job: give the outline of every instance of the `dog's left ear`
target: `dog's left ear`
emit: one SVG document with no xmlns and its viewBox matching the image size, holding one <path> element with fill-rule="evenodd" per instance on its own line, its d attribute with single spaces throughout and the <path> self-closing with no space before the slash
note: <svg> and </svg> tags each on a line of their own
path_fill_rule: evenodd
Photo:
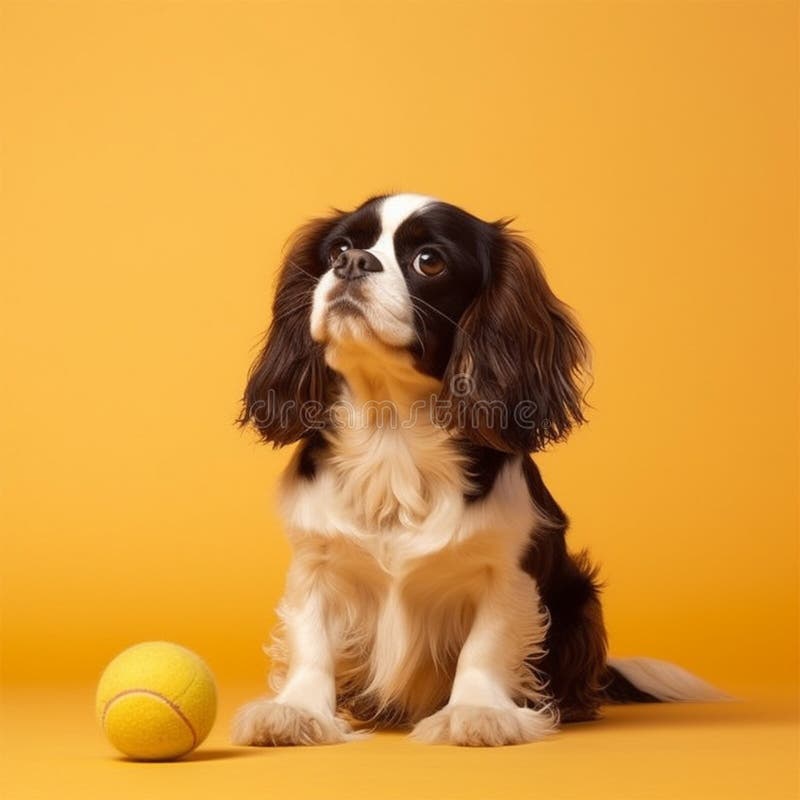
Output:
<svg viewBox="0 0 800 800">
<path fill-rule="evenodd" d="M 478 444 L 509 452 L 532 452 L 566 438 L 573 427 L 585 421 L 583 410 L 583 377 L 588 372 L 589 352 L 587 343 L 570 310 L 552 291 L 532 250 L 519 235 L 508 230 L 504 221 L 493 224 L 498 235 L 491 257 L 488 285 L 462 316 L 440 395 L 440 417 L 444 423 Z"/>
<path fill-rule="evenodd" d="M 278 448 L 310 435 L 324 423 L 324 413 L 330 402 L 330 390 L 335 378 L 325 362 L 323 346 L 311 339 L 310 318 L 314 289 L 326 266 L 321 260 L 320 247 L 324 238 L 342 215 L 337 211 L 331 217 L 312 220 L 296 232 L 290 241 L 279 275 L 271 323 L 262 349 L 249 371 L 239 425 L 253 424 L 263 439 Z"/>
</svg>

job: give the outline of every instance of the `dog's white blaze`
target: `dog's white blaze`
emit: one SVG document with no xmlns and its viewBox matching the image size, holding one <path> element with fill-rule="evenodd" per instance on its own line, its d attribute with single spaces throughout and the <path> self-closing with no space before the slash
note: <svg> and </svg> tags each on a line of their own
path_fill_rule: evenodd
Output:
<svg viewBox="0 0 800 800">
<path fill-rule="evenodd" d="M 395 271 L 402 276 L 394 246 L 394 235 L 401 224 L 413 214 L 431 203 L 436 202 L 434 198 L 423 195 L 409 193 L 390 195 L 382 201 L 380 206 L 381 232 L 377 241 L 367 250 L 380 259 L 385 269 Z"/>
</svg>

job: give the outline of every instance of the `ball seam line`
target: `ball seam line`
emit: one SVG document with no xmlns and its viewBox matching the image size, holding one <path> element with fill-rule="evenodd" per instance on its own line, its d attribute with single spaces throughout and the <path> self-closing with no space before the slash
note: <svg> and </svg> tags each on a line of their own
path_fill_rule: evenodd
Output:
<svg viewBox="0 0 800 800">
<path fill-rule="evenodd" d="M 129 689 L 120 692 L 108 700 L 104 707 L 102 718 L 103 727 L 105 728 L 106 716 L 111 706 L 119 699 L 127 695 L 136 694 L 146 694 L 158 698 L 168 705 L 183 721 L 190 731 L 192 738 L 192 744 L 191 749 L 194 749 L 198 744 L 196 731 L 190 721 L 178 706 L 174 702 L 164 695 L 156 691 L 147 689 Z"/>
</svg>

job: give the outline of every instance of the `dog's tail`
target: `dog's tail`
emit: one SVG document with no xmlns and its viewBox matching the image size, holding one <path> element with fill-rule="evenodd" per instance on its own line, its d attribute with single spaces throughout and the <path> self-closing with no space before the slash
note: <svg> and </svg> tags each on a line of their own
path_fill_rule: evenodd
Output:
<svg viewBox="0 0 800 800">
<path fill-rule="evenodd" d="M 689 702 L 710 702 L 730 700 L 730 696 L 680 667 L 671 663 L 651 658 L 608 658 L 602 699 L 608 703 Z"/>
</svg>

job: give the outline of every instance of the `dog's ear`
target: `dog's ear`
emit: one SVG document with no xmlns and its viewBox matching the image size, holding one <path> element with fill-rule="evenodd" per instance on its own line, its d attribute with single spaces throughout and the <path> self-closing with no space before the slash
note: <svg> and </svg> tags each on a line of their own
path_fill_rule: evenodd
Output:
<svg viewBox="0 0 800 800">
<path fill-rule="evenodd" d="M 508 230 L 504 221 L 494 224 L 498 236 L 491 257 L 488 285 L 462 316 L 444 379 L 439 407 L 443 422 L 478 444 L 510 452 L 532 452 L 565 438 L 574 426 L 584 421 L 582 379 L 588 371 L 589 353 L 587 343 L 570 310 L 552 291 L 532 250 L 520 236 Z"/>
<path fill-rule="evenodd" d="M 321 256 L 320 247 L 324 238 L 339 218 L 338 213 L 332 217 L 312 220 L 297 231 L 290 241 L 279 275 L 271 322 L 262 349 L 251 367 L 243 398 L 243 407 L 238 421 L 241 426 L 252 424 L 264 440 L 278 447 L 293 443 L 310 434 L 322 424 L 325 411 L 329 405 L 331 388 L 335 377 L 324 361 L 324 347 L 312 339 L 310 331 L 310 317 L 314 290 L 326 267 Z"/>
</svg>

